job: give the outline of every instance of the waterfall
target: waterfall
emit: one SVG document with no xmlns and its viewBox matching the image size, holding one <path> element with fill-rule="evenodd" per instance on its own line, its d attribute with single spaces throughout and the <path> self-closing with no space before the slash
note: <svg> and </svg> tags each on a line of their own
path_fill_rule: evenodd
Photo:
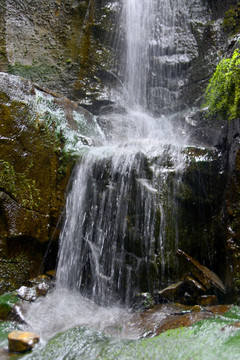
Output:
<svg viewBox="0 0 240 360">
<path fill-rule="evenodd" d="M 153 291 L 171 280 L 172 273 L 177 266 L 176 262 L 172 254 L 177 247 L 178 236 L 177 231 L 177 208 L 176 193 L 181 177 L 181 171 L 184 167 L 184 156 L 181 150 L 185 142 L 181 129 L 171 121 L 175 116 L 156 115 L 156 99 L 164 110 L 173 108 L 171 102 L 176 101 L 179 85 L 178 60 L 180 56 L 184 56 L 175 36 L 182 21 L 181 33 L 186 30 L 184 0 L 175 1 L 169 0 L 124 0 L 122 4 L 122 19 L 120 28 L 124 30 L 125 38 L 124 57 L 119 71 L 124 73 L 124 86 L 119 91 L 118 97 L 125 109 L 122 113 L 112 113 L 113 126 L 118 129 L 109 141 L 102 139 L 103 145 L 85 150 L 75 171 L 70 191 L 67 198 L 65 223 L 61 232 L 57 274 L 57 286 L 77 290 L 101 303 L 110 303 L 114 301 L 122 301 L 129 304 L 133 295 L 140 291 Z"/>
<path fill-rule="evenodd" d="M 125 49 L 122 49 L 122 53 L 126 55 L 120 59 L 122 76 L 124 78 L 125 90 L 125 97 L 129 106 L 133 107 L 137 105 L 149 110 L 150 112 L 159 114 L 172 112 L 178 109 L 178 100 L 181 90 L 186 80 L 184 77 L 185 71 L 196 54 L 196 42 L 190 30 L 190 20 L 189 8 L 190 4 L 187 5 L 186 0 L 144 0 L 140 1 L 134 0 L 128 1 L 124 0 L 122 6 L 122 13 L 121 28 L 125 35 Z"/>
</svg>

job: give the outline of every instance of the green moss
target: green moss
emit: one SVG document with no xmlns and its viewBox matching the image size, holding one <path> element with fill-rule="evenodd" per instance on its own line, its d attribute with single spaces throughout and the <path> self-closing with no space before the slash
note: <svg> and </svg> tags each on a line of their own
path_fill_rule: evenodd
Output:
<svg viewBox="0 0 240 360">
<path fill-rule="evenodd" d="M 38 207 L 38 202 L 40 194 L 39 190 L 36 186 L 36 182 L 34 179 L 28 178 L 28 174 L 30 170 L 33 165 L 32 163 L 22 172 L 16 172 L 13 166 L 8 162 L 0 159 L 0 187 L 2 188 L 14 198 L 19 200 L 23 206 L 23 207 L 27 207 L 31 209 Z"/>
<path fill-rule="evenodd" d="M 13 65 L 9 65 L 8 70 L 9 73 L 11 74 L 20 76 L 35 82 L 44 82 L 48 81 L 57 74 L 58 70 L 55 66 L 50 66 L 46 64 L 37 64 L 33 62 L 33 64 L 31 65 L 23 65 L 17 62 Z"/>
<path fill-rule="evenodd" d="M 26 255 L 22 252 L 13 257 L 9 259 L 1 258 L 0 261 L 0 293 L 4 294 L 3 293 L 7 291 L 13 291 L 22 285 L 25 285 L 27 280 L 31 277 L 31 269 L 33 265 L 33 261 L 30 261 Z M 1 305 L 1 300 L 0 303 Z"/>
<path fill-rule="evenodd" d="M 223 26 L 226 32 L 227 32 L 233 35 L 239 32 L 240 30 L 240 3 L 236 6 L 232 6 L 230 10 L 225 13 L 225 16 L 223 22 Z"/>
<path fill-rule="evenodd" d="M 240 55 L 239 50 L 235 50 L 232 57 L 221 60 L 217 67 L 215 72 L 210 80 L 210 81 L 205 93 L 205 98 L 203 106 L 208 106 L 208 116 L 215 116 L 215 115 L 228 118 L 229 120 L 234 119 L 240 116 Z"/>
<path fill-rule="evenodd" d="M 13 307 L 19 300 L 19 298 L 15 295 L 12 293 L 7 293 L 0 296 L 0 318 L 1 320 L 5 320 L 11 311 Z"/>
<path fill-rule="evenodd" d="M 234 360 L 239 358 L 240 342 L 240 332 L 238 326 L 234 326 L 234 322 L 238 322 L 240 318 L 239 313 L 239 308 L 236 307 L 223 316 L 215 317 L 201 321 L 190 327 L 184 327 L 167 331 L 154 338 L 147 338 L 136 340 L 126 340 L 118 338 L 112 338 L 93 330 L 77 327 L 62 333 L 57 334 L 45 347 L 36 349 L 28 357 L 28 359 L 55 359 L 59 358 L 70 359 L 98 359 L 107 360 L 122 359 L 126 360 L 137 359 L 141 360 L 148 359 L 163 359 L 176 360 L 181 359 L 190 360 L 217 359 L 222 360 L 229 359 Z"/>
</svg>

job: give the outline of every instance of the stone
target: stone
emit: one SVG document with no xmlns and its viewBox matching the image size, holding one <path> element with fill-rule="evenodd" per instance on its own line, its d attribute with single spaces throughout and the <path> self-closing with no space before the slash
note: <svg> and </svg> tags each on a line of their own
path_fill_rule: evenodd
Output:
<svg viewBox="0 0 240 360">
<path fill-rule="evenodd" d="M 56 271 L 57 270 L 53 269 L 48 271 L 47 270 L 46 275 L 53 279 L 53 277 L 54 279 L 56 275 Z"/>
<path fill-rule="evenodd" d="M 206 267 L 202 265 L 197 261 L 183 251 L 179 249 L 178 248 L 177 253 L 177 254 L 181 256 L 186 260 L 189 262 L 189 266 L 191 270 L 191 271 L 201 284 L 207 289 L 209 289 L 213 286 L 217 288 L 223 292 L 223 293 L 227 293 L 224 285 L 219 277 L 213 272 Z"/>
<path fill-rule="evenodd" d="M 196 303 L 196 299 L 202 294 L 206 293 L 206 288 L 195 279 L 187 274 L 186 274 L 183 279 L 183 280 L 169 286 L 162 290 L 157 293 L 161 300 L 162 299 L 166 299 L 169 301 L 176 302 L 180 302 L 183 304 L 192 304 Z"/>
<path fill-rule="evenodd" d="M 21 299 L 26 301 L 33 302 L 36 300 L 37 296 L 37 292 L 35 288 L 31 288 L 24 286 L 22 286 L 17 292 L 17 294 Z"/>
<path fill-rule="evenodd" d="M 8 341 L 9 351 L 12 352 L 24 352 L 28 351 L 32 349 L 36 343 L 38 343 L 40 339 L 38 335 L 32 332 L 28 332 L 15 330 L 8 334 Z"/>
<path fill-rule="evenodd" d="M 40 284 L 39 284 L 35 287 L 36 291 L 37 298 L 38 297 L 42 296 L 46 296 L 46 295 L 49 289 L 49 285 L 44 282 Z"/>
<path fill-rule="evenodd" d="M 21 302 L 18 306 L 18 304 L 13 307 L 8 317 L 9 320 L 16 322 L 20 324 L 26 324 L 25 315 L 24 307 L 25 303 L 23 302 Z"/>
<path fill-rule="evenodd" d="M 6 293 L 0 296 L 0 320 L 7 320 L 14 306 L 19 300 L 19 299 L 15 294 L 11 293 Z"/>
<path fill-rule="evenodd" d="M 146 292 L 145 293 L 141 293 L 135 296 L 134 301 L 133 308 L 136 310 L 144 310 L 148 309 L 153 308 L 156 303 L 153 297 L 150 293 Z"/>
<path fill-rule="evenodd" d="M 202 311 L 202 307 L 199 305 L 194 305 L 191 310 L 193 312 L 201 312 Z"/>
<path fill-rule="evenodd" d="M 40 275 L 34 278 L 29 279 L 28 284 L 29 282 L 29 286 L 35 286 L 40 284 L 44 282 L 48 282 L 49 281 L 49 277 L 46 275 Z"/>
<path fill-rule="evenodd" d="M 167 287 L 162 290 L 158 291 L 158 295 L 162 298 L 167 299 L 170 301 L 175 301 L 179 298 L 179 294 L 182 283 L 182 281 L 180 281 Z"/>
<path fill-rule="evenodd" d="M 197 303 L 202 306 L 212 306 L 217 304 L 217 297 L 214 295 L 204 295 L 200 296 L 197 300 Z"/>
<path fill-rule="evenodd" d="M 47 0 L 32 1 L 23 4 L 7 0 L 2 7 L 1 16 L 7 25 L 2 28 L 2 38 L 0 38 L 0 44 L 5 50 L 5 54 L 0 53 L 0 71 L 7 71 L 31 80 L 54 91 L 60 92 L 76 100 L 86 98 L 92 100 L 101 96 L 103 86 L 102 79 L 105 75 L 104 70 L 110 68 L 111 54 L 109 46 L 106 46 L 106 32 L 109 32 L 108 41 L 113 32 L 111 19 L 115 12 L 107 7 L 106 2 L 98 1 L 93 4 L 86 1 L 60 0 L 55 3 Z M 19 25 L 21 29 L 21 35 L 19 38 Z"/>
</svg>

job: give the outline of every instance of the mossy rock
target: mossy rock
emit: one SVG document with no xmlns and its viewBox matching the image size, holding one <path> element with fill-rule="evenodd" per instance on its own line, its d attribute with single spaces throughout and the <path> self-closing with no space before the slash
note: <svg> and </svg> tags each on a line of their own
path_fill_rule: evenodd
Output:
<svg viewBox="0 0 240 360">
<path fill-rule="evenodd" d="M 225 30 L 226 31 L 232 35 L 237 34 L 239 31 L 240 33 L 240 4 L 231 7 L 225 14 L 223 22 L 223 26 Z"/>
<path fill-rule="evenodd" d="M 113 338 L 96 331 L 84 328 L 77 327 L 65 332 L 60 333 L 53 337 L 45 347 L 39 348 L 27 357 L 30 359 L 41 360 L 60 357 L 80 359 L 99 359 L 103 360 L 124 359 L 150 359 L 154 360 L 161 359 L 184 359 L 188 360 L 193 359 L 199 360 L 206 359 L 215 360 L 213 359 L 225 360 L 227 353 L 229 359 L 238 359 L 240 346 L 239 341 L 240 337 L 239 324 L 240 319 L 239 314 L 239 309 L 237 306 L 222 316 L 200 321 L 194 325 L 189 327 L 183 327 L 166 331 L 158 336 L 151 338 L 146 338 L 135 340 L 126 340 L 118 338 Z"/>
<path fill-rule="evenodd" d="M 0 319 L 3 320 L 7 319 L 7 318 L 11 311 L 13 307 L 19 300 L 19 298 L 13 293 L 6 293 L 0 296 Z"/>
<path fill-rule="evenodd" d="M 37 276 L 43 265 L 43 258 L 48 246 L 49 241 L 51 241 L 51 255 L 47 257 L 48 264 L 46 270 L 54 268 L 56 259 L 57 243 L 61 225 L 59 219 L 65 204 L 65 192 L 72 169 L 79 155 L 73 154 L 73 149 L 79 150 L 87 137 L 79 133 L 84 129 L 82 124 L 89 123 L 86 133 L 93 131 L 93 116 L 86 110 L 81 110 L 78 105 L 65 98 L 47 93 L 34 87 L 30 81 L 1 72 L 0 113 L 1 140 L 0 147 L 0 237 L 1 243 L 0 272 L 0 293 L 12 290 L 26 283 L 27 279 Z"/>
</svg>

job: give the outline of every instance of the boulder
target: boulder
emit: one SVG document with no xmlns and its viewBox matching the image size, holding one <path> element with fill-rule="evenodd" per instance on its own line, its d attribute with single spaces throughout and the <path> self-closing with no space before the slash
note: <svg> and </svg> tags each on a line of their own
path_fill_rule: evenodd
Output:
<svg viewBox="0 0 240 360">
<path fill-rule="evenodd" d="M 197 261 L 183 251 L 179 249 L 178 248 L 177 253 L 177 254 L 183 257 L 189 264 L 190 269 L 191 271 L 198 280 L 198 282 L 202 284 L 206 289 L 210 289 L 213 286 L 217 288 L 224 293 L 226 293 L 226 290 L 224 285 L 220 278 L 212 271 L 210 270 L 206 267 L 202 265 Z"/>
<path fill-rule="evenodd" d="M 31 288 L 24 286 L 22 286 L 17 292 L 17 294 L 21 299 L 26 301 L 33 302 L 36 300 L 37 296 L 36 288 Z"/>
<path fill-rule="evenodd" d="M 8 334 L 8 338 L 9 350 L 11 352 L 24 352 L 28 351 L 32 349 L 36 343 L 38 343 L 40 339 L 38 335 L 32 332 L 19 331 L 15 330 Z"/>
</svg>

